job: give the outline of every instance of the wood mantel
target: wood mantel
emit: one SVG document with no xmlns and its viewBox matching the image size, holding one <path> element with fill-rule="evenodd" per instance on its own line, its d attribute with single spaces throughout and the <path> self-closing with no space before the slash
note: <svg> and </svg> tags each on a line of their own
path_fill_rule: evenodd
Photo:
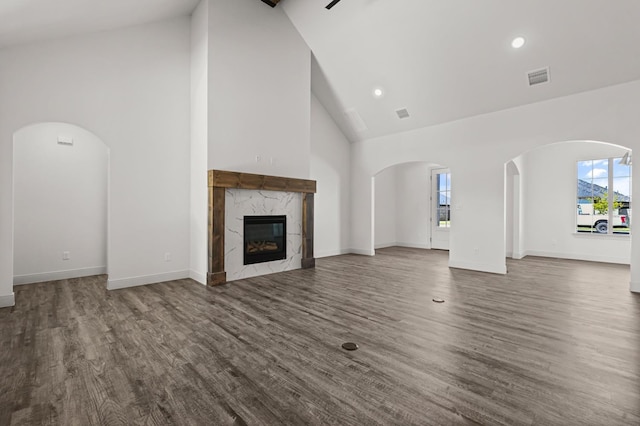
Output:
<svg viewBox="0 0 640 426">
<path fill-rule="evenodd" d="M 310 180 L 216 170 L 208 170 L 209 209 L 208 220 L 208 268 L 207 283 L 212 286 L 226 283 L 226 273 L 224 265 L 225 203 L 225 192 L 227 188 L 289 192 L 297 192 L 302 193 L 302 268 L 315 268 L 315 260 L 313 252 L 314 232 L 314 195 L 316 191 L 316 181 Z"/>
</svg>

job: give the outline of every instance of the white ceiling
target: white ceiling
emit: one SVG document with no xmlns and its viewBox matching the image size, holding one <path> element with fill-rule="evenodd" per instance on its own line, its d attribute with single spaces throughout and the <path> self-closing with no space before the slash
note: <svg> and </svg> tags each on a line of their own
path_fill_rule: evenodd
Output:
<svg viewBox="0 0 640 426">
<path fill-rule="evenodd" d="M 633 80 L 640 79 L 640 57 L 637 44 L 640 40 L 640 0 L 626 0 L 343 0 L 329 11 L 323 8 L 330 0 L 284 0 L 276 7 L 283 8 L 313 51 L 312 89 L 351 140 L 360 140 L 449 121 Z M 199 0 L 0 0 L 0 47 L 138 24 L 191 13 Z M 529 88 L 525 72 L 550 66 L 551 83 Z M 355 132 L 342 113 L 355 108 L 369 129 L 363 132 Z M 528 43 L 520 50 L 511 49 L 510 42 L 517 35 L 524 35 Z M 385 97 L 375 100 L 371 92 L 376 85 L 385 88 Z M 394 110 L 407 107 L 411 118 L 398 120 Z M 272 9 L 257 0 L 268 14 Z"/>
<path fill-rule="evenodd" d="M 178 16 L 186 16 L 192 12 L 200 0 L 0 0 L 0 48 L 50 38 L 55 38 L 140 24 Z"/>
<path fill-rule="evenodd" d="M 328 0 L 283 0 L 280 4 L 308 43 L 315 57 L 312 80 L 313 91 L 352 140 L 359 140 L 454 120 L 633 80 L 640 78 L 640 0 L 343 0 L 329 11 L 324 8 Z M 529 87 L 526 72 L 550 66 L 551 83 Z M 343 111 L 353 108 L 360 114 L 368 128 L 366 132 L 354 132 L 344 119 Z M 523 35 L 528 42 L 519 51 L 509 45 L 516 35 Z M 386 93 L 382 99 L 374 99 L 371 92 L 375 86 L 382 86 Z M 401 121 L 394 112 L 406 107 L 412 117 Z"/>
</svg>

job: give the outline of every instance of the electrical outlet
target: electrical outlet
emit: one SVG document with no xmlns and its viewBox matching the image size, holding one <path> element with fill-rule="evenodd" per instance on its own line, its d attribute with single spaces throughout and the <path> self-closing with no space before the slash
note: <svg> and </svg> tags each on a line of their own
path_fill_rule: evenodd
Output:
<svg viewBox="0 0 640 426">
<path fill-rule="evenodd" d="M 258 163 L 262 161 L 262 159 L 260 155 L 256 155 L 255 158 L 256 163 Z"/>
<path fill-rule="evenodd" d="M 170 252 L 166 252 L 165 255 L 165 260 L 166 262 L 170 262 L 171 260 L 171 254 Z"/>
<path fill-rule="evenodd" d="M 62 260 L 70 260 L 70 252 L 68 251 L 63 251 L 62 256 Z"/>
</svg>

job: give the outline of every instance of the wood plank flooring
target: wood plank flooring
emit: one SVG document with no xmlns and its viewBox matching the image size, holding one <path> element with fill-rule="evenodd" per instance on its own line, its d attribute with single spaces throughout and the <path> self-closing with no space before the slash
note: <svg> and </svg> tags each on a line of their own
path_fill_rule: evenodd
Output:
<svg viewBox="0 0 640 426">
<path fill-rule="evenodd" d="M 107 292 L 103 276 L 16 287 L 16 307 L 0 309 L 0 425 L 489 425 L 640 425 L 640 296 L 628 292 L 629 270 L 627 266 L 536 258 L 508 262 L 509 274 L 502 276 L 447 268 L 447 252 L 389 247 L 373 257 L 347 255 L 317 260 L 317 267 L 238 281 L 213 289 L 185 280 Z M 360 349 L 351 353 L 339 348 L 344 341 L 358 342 Z M 432 303 L 433 296 L 446 299 L 444 304 Z"/>
</svg>

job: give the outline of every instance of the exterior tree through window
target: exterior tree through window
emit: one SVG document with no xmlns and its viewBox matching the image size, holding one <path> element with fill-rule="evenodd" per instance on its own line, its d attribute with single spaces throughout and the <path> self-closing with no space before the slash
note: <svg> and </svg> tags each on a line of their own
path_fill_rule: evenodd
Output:
<svg viewBox="0 0 640 426">
<path fill-rule="evenodd" d="M 630 234 L 631 220 L 631 166 L 621 158 L 607 158 L 594 160 L 578 161 L 577 166 L 577 200 L 576 231 L 580 233 L 609 234 Z"/>
</svg>

